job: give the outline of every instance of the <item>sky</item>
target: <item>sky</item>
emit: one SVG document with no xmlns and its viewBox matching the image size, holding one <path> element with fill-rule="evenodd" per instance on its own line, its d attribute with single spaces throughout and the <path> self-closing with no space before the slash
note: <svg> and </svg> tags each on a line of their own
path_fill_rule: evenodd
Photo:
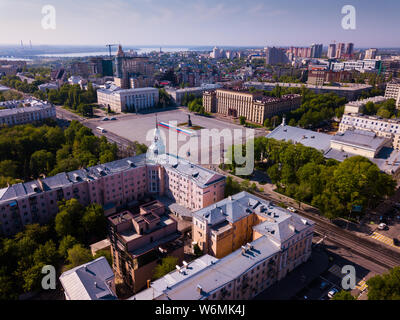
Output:
<svg viewBox="0 0 400 320">
<path fill-rule="evenodd" d="M 400 47 L 400 0 L 233 0 L 67 0 L 0 0 L 0 44 L 19 44 L 21 40 L 25 43 L 56 45 L 104 45 L 110 43 L 119 43 L 131 46 L 137 45 L 182 46 L 308 46 L 313 43 L 322 43 L 326 45 L 332 42 L 354 42 L 356 47 Z M 341 22 L 344 16 L 341 12 L 343 5 L 353 5 L 356 10 L 356 30 L 343 30 Z M 53 5 L 56 11 L 56 30 L 46 30 L 42 28 L 42 9 L 43 5 Z"/>
</svg>

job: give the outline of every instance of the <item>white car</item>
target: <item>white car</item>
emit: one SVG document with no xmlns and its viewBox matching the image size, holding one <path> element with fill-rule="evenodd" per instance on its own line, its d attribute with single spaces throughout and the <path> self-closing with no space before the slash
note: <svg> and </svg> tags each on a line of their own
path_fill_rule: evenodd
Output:
<svg viewBox="0 0 400 320">
<path fill-rule="evenodd" d="M 384 230 L 388 227 L 387 226 L 385 223 L 381 223 L 378 225 L 378 229 L 380 230 Z"/>
<path fill-rule="evenodd" d="M 298 211 L 296 209 L 292 207 L 288 207 L 287 210 L 289 210 L 291 212 L 295 213 Z"/>
<path fill-rule="evenodd" d="M 328 296 L 329 298 L 333 298 L 336 293 L 338 293 L 338 290 L 335 288 L 334 288 L 328 292 Z"/>
</svg>

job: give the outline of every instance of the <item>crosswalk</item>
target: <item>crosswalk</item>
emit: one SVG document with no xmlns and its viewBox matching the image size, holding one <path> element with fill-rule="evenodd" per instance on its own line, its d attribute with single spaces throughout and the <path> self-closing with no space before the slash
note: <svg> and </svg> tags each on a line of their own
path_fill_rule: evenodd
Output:
<svg viewBox="0 0 400 320">
<path fill-rule="evenodd" d="M 367 289 L 368 286 L 367 285 L 365 280 L 363 279 L 361 280 L 360 280 L 356 286 L 356 288 L 360 290 L 361 292 Z"/>
<path fill-rule="evenodd" d="M 338 277 L 341 278 L 344 276 L 341 272 L 341 268 L 338 265 L 334 264 L 334 265 L 330 267 L 328 271 Z"/>
<path fill-rule="evenodd" d="M 371 238 L 384 243 L 395 248 L 400 250 L 400 248 L 394 245 L 393 240 L 393 239 L 376 232 L 372 232 L 374 233 L 371 236 Z"/>
</svg>

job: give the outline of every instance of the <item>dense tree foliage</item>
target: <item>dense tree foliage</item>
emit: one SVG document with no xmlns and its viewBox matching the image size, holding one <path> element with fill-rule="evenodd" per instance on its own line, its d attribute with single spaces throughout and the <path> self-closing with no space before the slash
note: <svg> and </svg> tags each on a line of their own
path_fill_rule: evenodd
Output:
<svg viewBox="0 0 400 320">
<path fill-rule="evenodd" d="M 43 226 L 37 224 L 27 225 L 24 231 L 19 233 L 13 238 L 0 238 L 0 300 L 7 299 L 17 299 L 20 294 L 28 292 L 41 290 L 41 281 L 44 276 L 41 272 L 43 265 L 54 265 L 58 271 L 64 265 L 62 272 L 105 255 L 110 264 L 111 254 L 108 250 L 99 251 L 94 258 L 88 248 L 88 244 L 104 239 L 106 232 L 106 220 L 102 207 L 96 204 L 90 205 L 86 208 L 80 205 L 76 199 L 59 202 L 60 212 L 56 215 L 55 223 Z"/>
<path fill-rule="evenodd" d="M 63 239 L 69 235 L 81 242 L 87 243 L 92 241 L 89 240 L 101 239 L 106 236 L 106 220 L 104 216 L 103 207 L 97 204 L 92 204 L 85 208 L 74 198 L 67 201 L 63 201 L 59 203 L 59 212 L 55 219 L 55 230 L 58 236 Z"/>
<path fill-rule="evenodd" d="M 366 158 L 359 156 L 349 158 L 342 162 L 330 159 L 325 159 L 322 153 L 315 149 L 298 144 L 259 137 L 254 140 L 254 150 L 255 161 L 259 162 L 263 161 L 267 165 L 262 167 L 277 186 L 278 191 L 288 196 L 315 206 L 327 217 L 331 219 L 338 217 L 354 217 L 352 212 L 355 207 L 361 206 L 364 213 L 366 208 L 376 206 L 381 199 L 394 193 L 396 184 L 392 177 L 380 171 L 376 165 Z M 237 165 L 233 162 L 232 169 Z M 242 148 L 244 153 L 246 148 Z"/>
<path fill-rule="evenodd" d="M 372 102 L 368 102 L 365 106 L 364 110 L 364 114 L 369 115 L 376 115 L 386 119 L 391 118 L 396 118 L 398 115 L 398 111 L 396 108 L 396 103 L 394 99 L 390 99 L 382 103 L 379 103 L 375 104 Z"/>
<path fill-rule="evenodd" d="M 168 256 L 164 258 L 163 258 L 160 264 L 157 265 L 154 271 L 154 278 L 157 279 L 161 278 L 162 277 L 170 272 L 174 270 L 178 262 L 178 258 L 172 256 Z"/>
<path fill-rule="evenodd" d="M 40 126 L 28 125 L 22 125 L 11 127 L 5 127 L 0 130 L 0 187 L 6 186 L 7 182 L 11 184 L 21 180 L 27 180 L 34 179 L 42 175 L 53 175 L 65 171 L 75 170 L 81 167 L 85 167 L 116 160 L 118 149 L 116 145 L 108 143 L 105 137 L 99 138 L 93 135 L 92 131 L 78 122 L 73 121 L 67 129 L 63 131 L 60 127 L 45 125 Z"/>
<path fill-rule="evenodd" d="M 334 295 L 335 296 L 331 299 L 334 300 L 356 300 L 354 296 L 352 296 L 352 295 L 349 291 L 341 290 L 341 291 Z"/>
<path fill-rule="evenodd" d="M 373 277 L 367 281 L 368 289 L 368 300 L 400 300 L 400 267 L 395 267 L 385 274 Z"/>
</svg>

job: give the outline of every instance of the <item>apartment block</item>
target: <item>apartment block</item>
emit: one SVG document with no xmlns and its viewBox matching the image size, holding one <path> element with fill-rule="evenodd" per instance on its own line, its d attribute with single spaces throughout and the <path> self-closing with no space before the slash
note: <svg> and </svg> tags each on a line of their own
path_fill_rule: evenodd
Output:
<svg viewBox="0 0 400 320">
<path fill-rule="evenodd" d="M 391 99 L 395 99 L 396 101 L 396 107 L 399 108 L 400 108 L 400 81 L 398 78 L 397 80 L 393 80 L 393 81 L 387 84 L 385 94 L 385 98 Z"/>
<path fill-rule="evenodd" d="M 312 240 L 314 228 L 314 222 L 289 212 L 285 209 L 276 206 L 272 203 L 250 195 L 241 193 L 233 196 L 233 202 L 222 203 L 223 210 L 227 209 L 226 215 L 238 221 L 244 216 L 251 216 L 255 219 L 251 241 L 242 245 L 237 249 L 219 259 L 208 254 L 188 264 L 184 263 L 175 270 L 164 277 L 152 283 L 149 288 L 130 298 L 130 300 L 247 300 L 251 299 L 283 278 L 291 271 L 310 258 L 312 250 Z M 224 215 L 220 213 L 219 208 L 209 208 L 210 214 L 214 209 L 214 217 L 203 215 L 197 218 L 198 223 L 208 225 L 208 219 L 222 220 Z M 214 230 L 210 237 L 209 241 L 216 239 L 222 233 L 217 230 L 217 225 L 213 225 Z M 234 235 L 246 234 L 248 230 L 237 230 Z"/>
<path fill-rule="evenodd" d="M 11 235 L 21 231 L 24 225 L 34 223 L 46 223 L 52 220 L 58 212 L 57 202 L 63 199 L 68 200 L 74 198 L 85 206 L 91 203 L 97 203 L 106 207 L 112 207 L 120 210 L 135 203 L 149 195 L 169 197 L 180 205 L 192 210 L 196 210 L 220 200 L 224 198 L 225 177 L 202 167 L 168 154 L 164 154 L 157 158 L 149 161 L 144 154 L 139 156 L 127 158 L 66 173 L 60 173 L 55 176 L 24 183 L 15 184 L 0 190 L 0 232 L 6 235 Z"/>
<path fill-rule="evenodd" d="M 230 116 L 235 118 L 243 116 L 249 121 L 254 123 L 263 124 L 266 118 L 292 111 L 301 106 L 301 96 L 294 94 L 285 95 L 280 98 L 268 97 L 261 94 L 256 94 L 241 90 L 218 89 L 214 92 L 205 92 L 203 96 L 203 105 L 206 111 L 218 113 L 226 116 Z"/>
<path fill-rule="evenodd" d="M 145 287 L 148 281 L 153 280 L 154 270 L 158 263 L 163 257 L 172 256 L 178 258 L 179 264 L 182 263 L 184 255 L 184 244 L 180 239 L 181 235 L 177 227 L 177 222 L 168 215 L 163 204 L 159 201 L 155 201 L 141 206 L 139 212 L 134 213 L 127 211 L 113 215 L 108 218 L 109 226 L 109 236 L 112 247 L 113 267 L 115 271 L 134 292 L 137 292 Z"/>
<path fill-rule="evenodd" d="M 24 100 L 0 102 L 0 107 L 5 108 L 0 111 L 0 125 L 5 125 L 9 126 L 26 124 L 31 123 L 37 121 L 42 121 L 49 118 L 56 119 L 56 111 L 55 107 L 51 104 L 37 100 L 29 99 Z"/>
</svg>

